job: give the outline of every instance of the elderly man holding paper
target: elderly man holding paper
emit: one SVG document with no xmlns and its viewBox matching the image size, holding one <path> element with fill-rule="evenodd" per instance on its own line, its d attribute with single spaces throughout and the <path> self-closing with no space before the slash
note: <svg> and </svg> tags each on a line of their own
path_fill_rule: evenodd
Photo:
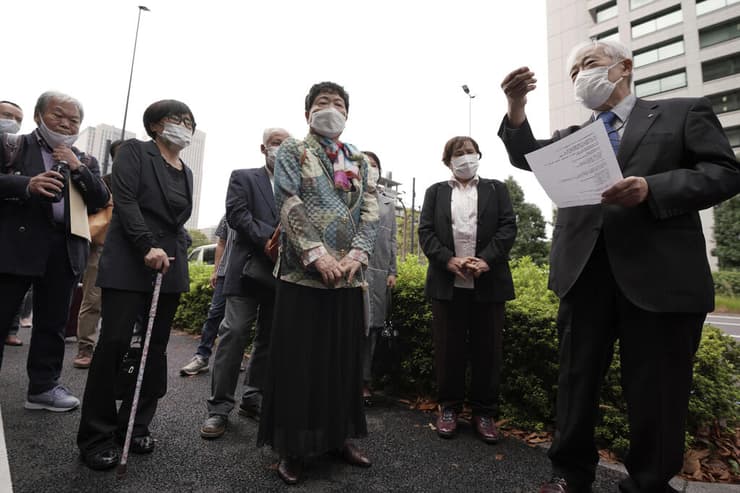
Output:
<svg viewBox="0 0 740 493">
<path fill-rule="evenodd" d="M 614 342 L 619 340 L 624 394 L 628 409 L 632 440 L 626 462 L 629 477 L 620 483 L 621 492 L 673 492 L 667 482 L 681 469 L 685 426 L 692 375 L 693 357 L 698 347 L 705 315 L 714 308 L 713 285 L 698 211 L 716 205 L 740 192 L 740 167 L 709 101 L 703 98 L 677 98 L 651 102 L 634 97 L 630 89 L 633 72 L 632 55 L 619 42 L 600 40 L 575 47 L 567 63 L 577 101 L 594 111 L 588 122 L 556 131 L 550 140 L 535 140 L 525 114 L 526 95 L 536 87 L 534 73 L 524 66 L 508 74 L 501 85 L 508 100 L 508 111 L 498 131 L 516 168 L 531 169 L 524 155 L 567 137 L 598 119 L 602 121 L 624 177 L 602 191 L 600 203 L 561 208 L 554 228 L 551 253 L 550 287 L 561 299 L 558 320 L 560 362 L 555 439 L 549 452 L 554 476 L 540 492 L 589 492 L 598 458 L 592 435 L 598 414 L 599 386 L 612 358 Z"/>
</svg>

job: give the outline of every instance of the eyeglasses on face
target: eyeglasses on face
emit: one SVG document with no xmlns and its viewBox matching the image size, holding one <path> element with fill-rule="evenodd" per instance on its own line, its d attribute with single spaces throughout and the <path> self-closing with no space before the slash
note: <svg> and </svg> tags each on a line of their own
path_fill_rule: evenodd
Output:
<svg viewBox="0 0 740 493">
<path fill-rule="evenodd" d="M 187 116 L 176 115 L 172 114 L 173 115 L 167 115 L 164 119 L 169 122 L 175 124 L 182 124 L 190 130 L 193 130 L 194 124 L 192 120 Z"/>
</svg>

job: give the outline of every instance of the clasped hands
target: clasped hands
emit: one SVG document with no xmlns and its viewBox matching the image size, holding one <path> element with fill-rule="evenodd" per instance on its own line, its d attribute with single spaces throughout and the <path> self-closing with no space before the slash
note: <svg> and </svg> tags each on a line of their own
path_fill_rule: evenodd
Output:
<svg viewBox="0 0 740 493">
<path fill-rule="evenodd" d="M 325 285 L 331 287 L 335 286 L 347 275 L 347 282 L 351 282 L 354 276 L 361 266 L 360 262 L 346 255 L 339 262 L 331 254 L 326 254 L 316 260 L 313 265 L 317 271 L 321 274 L 322 280 Z"/>
<path fill-rule="evenodd" d="M 452 256 L 447 263 L 447 269 L 461 279 L 467 280 L 469 275 L 473 275 L 476 279 L 480 277 L 481 274 L 490 270 L 488 263 L 483 259 L 475 257 L 456 257 Z"/>
</svg>

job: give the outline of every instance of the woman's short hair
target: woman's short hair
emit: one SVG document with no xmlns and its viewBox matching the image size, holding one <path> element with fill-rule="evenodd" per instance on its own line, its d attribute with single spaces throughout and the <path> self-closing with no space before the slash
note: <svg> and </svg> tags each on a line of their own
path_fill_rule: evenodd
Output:
<svg viewBox="0 0 740 493">
<path fill-rule="evenodd" d="M 195 119 L 189 107 L 185 103 L 175 100 L 170 99 L 158 101 L 150 105 L 145 111 L 143 115 L 143 121 L 146 132 L 153 140 L 157 134 L 151 129 L 151 125 L 160 121 L 164 118 L 171 115 L 178 116 L 187 115 L 193 122 L 192 130 L 195 131 L 196 125 Z"/>
<path fill-rule="evenodd" d="M 380 160 L 378 157 L 374 152 L 370 151 L 362 151 L 362 153 L 371 158 L 377 165 L 379 171 L 380 173 L 382 169 Z"/>
<path fill-rule="evenodd" d="M 305 111 L 309 111 L 317 97 L 322 93 L 333 94 L 337 94 L 344 100 L 345 108 L 349 112 L 349 95 L 342 86 L 335 83 L 326 81 L 315 84 L 311 87 L 308 94 L 305 99 Z"/>
<path fill-rule="evenodd" d="M 456 136 L 447 141 L 444 148 L 442 160 L 446 166 L 450 166 L 453 153 L 467 142 L 471 142 L 475 150 L 479 157 L 479 159 L 483 157 L 478 144 L 472 137 L 466 136 Z"/>
</svg>

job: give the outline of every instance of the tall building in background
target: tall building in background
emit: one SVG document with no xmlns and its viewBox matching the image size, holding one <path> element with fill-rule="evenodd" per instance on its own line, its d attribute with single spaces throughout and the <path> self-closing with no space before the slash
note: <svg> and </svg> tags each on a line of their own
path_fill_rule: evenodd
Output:
<svg viewBox="0 0 740 493">
<path fill-rule="evenodd" d="M 102 173 L 110 172 L 110 159 L 107 153 L 109 143 L 121 138 L 121 129 L 107 124 L 100 124 L 94 127 L 87 127 L 81 132 L 74 146 L 95 157 L 100 164 Z M 125 139 L 135 138 L 136 136 L 134 132 L 127 131 L 125 134 Z M 107 170 L 103 167 L 108 163 Z"/>
<path fill-rule="evenodd" d="M 552 131 L 587 120 L 591 112 L 574 101 L 572 84 L 565 66 L 570 48 L 587 39 L 617 39 L 632 51 L 634 60 L 633 92 L 639 97 L 649 99 L 706 96 L 711 102 L 735 151 L 736 156 L 740 155 L 740 0 L 547 0 L 550 127 Z M 701 211 L 701 216 L 710 264 L 714 270 L 718 260 L 709 252 L 715 247 L 713 209 Z"/>
<path fill-rule="evenodd" d="M 205 151 L 205 142 L 206 136 L 205 132 L 196 129 L 191 144 L 181 152 L 180 157 L 192 171 L 193 175 L 193 204 L 191 217 L 185 224 L 185 228 L 190 229 L 197 229 L 200 203 L 203 174 L 203 166 Z"/>
</svg>

